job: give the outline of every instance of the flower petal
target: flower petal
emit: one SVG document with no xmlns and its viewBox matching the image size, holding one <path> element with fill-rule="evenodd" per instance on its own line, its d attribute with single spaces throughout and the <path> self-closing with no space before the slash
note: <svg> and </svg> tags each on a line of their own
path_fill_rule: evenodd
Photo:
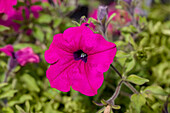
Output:
<svg viewBox="0 0 170 113">
<path fill-rule="evenodd" d="M 80 43 L 79 43 L 81 39 L 82 34 L 82 30 L 81 27 L 70 27 L 72 28 L 68 28 L 68 29 L 64 31 L 63 36 L 64 42 L 65 42 L 69 43 L 70 47 L 69 45 L 70 50 L 68 51 L 74 52 L 80 49 Z"/>
<path fill-rule="evenodd" d="M 96 34 L 95 38 L 97 39 L 98 47 L 93 48 L 92 52 L 89 54 L 88 55 L 87 63 L 88 62 L 92 64 L 96 64 L 98 68 L 98 71 L 105 72 L 109 69 L 110 64 L 112 63 L 117 51 L 116 46 L 115 44 L 107 41 L 100 35 L 98 34 Z"/>
<path fill-rule="evenodd" d="M 21 66 L 23 66 L 27 63 L 38 63 L 39 61 L 39 56 L 34 53 L 32 49 L 33 48 L 27 47 L 22 49 L 21 49 L 16 52 L 15 55 L 18 62 Z"/>
<path fill-rule="evenodd" d="M 72 74 L 68 72 L 70 71 L 70 69 L 75 65 L 74 60 L 72 60 L 68 59 L 70 60 L 69 62 L 67 58 L 64 62 L 64 60 L 60 60 L 56 63 L 50 66 L 48 70 L 46 71 L 46 75 L 50 83 L 52 88 L 55 88 L 59 90 L 64 92 L 68 92 L 70 89 L 69 74 Z"/>
<path fill-rule="evenodd" d="M 0 0 L 0 13 L 3 13 L 10 14 L 13 9 L 13 6 L 17 4 L 17 0 L 11 0 L 13 1 L 9 0 Z"/>
<path fill-rule="evenodd" d="M 88 55 L 87 62 L 97 66 L 95 67 L 98 67 L 98 71 L 102 72 L 106 72 L 109 68 L 110 64 L 112 63 L 117 50 L 116 49 L 116 45 L 114 43 L 106 41 L 102 35 L 98 34 L 94 34 L 88 27 L 84 27 L 82 34 L 81 46 L 81 50 L 82 50 Z"/>
<path fill-rule="evenodd" d="M 12 56 L 10 57 L 14 56 L 12 54 L 14 51 L 14 49 L 12 45 L 7 45 L 4 47 L 0 48 L 0 52 L 4 52 L 7 56 Z"/>
<path fill-rule="evenodd" d="M 79 61 L 79 65 L 77 65 L 77 66 L 73 68 L 78 70 L 77 71 L 76 73 L 75 69 L 73 73 L 70 77 L 70 80 L 72 85 L 71 85 L 73 89 L 80 92 L 85 95 L 89 96 L 93 96 L 97 94 L 97 92 L 98 88 L 102 85 L 104 78 L 103 73 L 96 71 L 96 70 L 92 65 L 88 63 L 84 63 L 83 61 Z"/>
<path fill-rule="evenodd" d="M 73 57 L 73 53 L 70 53 L 69 48 L 68 49 L 67 45 L 69 46 L 67 42 L 65 43 L 63 40 L 63 34 L 56 34 L 53 39 L 53 41 L 50 46 L 48 50 L 46 50 L 44 56 L 45 54 L 45 59 L 48 63 L 52 64 L 59 60 L 60 59 L 66 59 L 68 57 Z"/>
</svg>

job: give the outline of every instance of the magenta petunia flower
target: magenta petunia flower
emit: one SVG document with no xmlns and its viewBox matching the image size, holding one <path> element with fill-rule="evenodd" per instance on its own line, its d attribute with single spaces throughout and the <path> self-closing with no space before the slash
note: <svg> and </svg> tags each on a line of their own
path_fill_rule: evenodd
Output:
<svg viewBox="0 0 170 113">
<path fill-rule="evenodd" d="M 11 56 L 12 58 L 16 59 L 18 63 L 22 66 L 23 66 L 28 63 L 39 63 L 39 56 L 34 53 L 32 49 L 33 48 L 28 47 L 21 49 L 15 52 L 14 51 L 13 46 L 11 45 L 7 45 L 4 47 L 0 48 L 0 52 L 4 52 L 7 56 Z"/>
<path fill-rule="evenodd" d="M 10 14 L 13 9 L 13 6 L 17 4 L 17 0 L 0 0 L 0 13 L 3 13 Z"/>
<path fill-rule="evenodd" d="M 39 56 L 34 53 L 32 49 L 33 48 L 27 47 L 22 49 L 21 49 L 15 52 L 15 56 L 18 62 L 21 66 L 23 66 L 27 63 L 39 63 Z"/>
<path fill-rule="evenodd" d="M 21 25 L 18 23 L 14 22 L 14 20 L 23 21 L 24 19 L 22 13 L 23 10 L 25 10 L 26 19 L 29 19 L 30 17 L 30 13 L 32 13 L 35 18 L 38 18 L 39 16 L 39 11 L 43 10 L 42 9 L 42 7 L 38 5 L 33 5 L 30 7 L 30 11 L 26 6 L 21 6 L 17 9 L 15 9 L 11 10 L 10 14 L 6 15 L 3 15 L 7 17 L 5 18 L 1 18 L 0 21 L 0 25 L 8 26 L 9 27 L 13 27 L 16 32 L 19 32 L 19 29 Z M 38 1 L 39 0 L 32 0 L 32 3 L 34 3 Z M 29 33 L 31 33 L 30 30 L 26 32 L 30 32 L 27 34 L 30 35 Z M 25 2 L 22 0 L 20 0 L 20 2 Z M 29 3 L 28 4 L 29 6 Z"/>
<path fill-rule="evenodd" d="M 45 60 L 49 63 L 51 64 L 49 68 L 46 72 L 46 75 L 49 80 L 50 83 L 52 88 L 55 88 L 61 91 L 66 92 L 70 91 L 71 86 L 74 90 L 78 91 L 83 94 L 89 96 L 93 96 L 98 93 L 97 92 L 98 88 L 102 85 L 104 79 L 103 72 L 106 72 L 109 68 L 110 64 L 112 63 L 117 50 L 116 49 L 116 45 L 113 43 L 107 41 L 99 34 L 95 34 L 91 29 L 86 26 L 89 25 L 85 23 L 78 27 L 72 27 L 65 30 L 63 34 L 56 34 L 53 39 L 53 41 L 50 46 L 48 50 L 45 51 Z"/>
</svg>

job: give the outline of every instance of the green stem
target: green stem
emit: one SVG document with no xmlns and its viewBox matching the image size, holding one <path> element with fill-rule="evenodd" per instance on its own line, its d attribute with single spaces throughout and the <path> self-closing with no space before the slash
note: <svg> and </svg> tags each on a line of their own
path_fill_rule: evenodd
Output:
<svg viewBox="0 0 170 113">
<path fill-rule="evenodd" d="M 129 82 L 125 81 L 124 84 L 133 92 L 137 94 L 139 93 Z M 114 70 L 120 77 L 122 80 L 123 78 L 123 77 L 119 71 L 111 64 L 111 66 Z"/>
<path fill-rule="evenodd" d="M 124 81 L 123 79 L 121 82 L 120 80 L 120 82 L 116 88 L 115 92 L 114 93 L 110 99 L 107 101 L 110 102 L 113 106 L 114 104 L 114 100 L 116 99 L 120 92 L 121 86 Z"/>
<path fill-rule="evenodd" d="M 11 71 L 11 69 L 8 69 L 6 73 L 5 72 L 5 76 L 4 83 L 8 82 L 7 81 L 7 79 Z"/>
<path fill-rule="evenodd" d="M 129 82 L 125 81 L 124 84 L 134 93 L 139 94 L 139 93 Z"/>
<path fill-rule="evenodd" d="M 121 78 L 123 78 L 120 72 L 111 64 L 111 66 L 114 70 L 120 77 Z"/>
</svg>

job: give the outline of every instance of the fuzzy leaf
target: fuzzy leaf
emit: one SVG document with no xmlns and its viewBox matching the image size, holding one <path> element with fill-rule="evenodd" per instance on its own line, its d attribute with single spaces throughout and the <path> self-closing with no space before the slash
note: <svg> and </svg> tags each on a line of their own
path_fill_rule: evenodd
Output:
<svg viewBox="0 0 170 113">
<path fill-rule="evenodd" d="M 39 87 L 38 87 L 36 82 L 34 78 L 31 76 L 27 74 L 24 74 L 21 78 L 21 79 L 29 90 L 32 91 L 39 92 L 40 91 Z"/>
<path fill-rule="evenodd" d="M 6 30 L 9 30 L 11 28 L 1 25 L 0 26 L 0 32 L 2 32 Z"/>
<path fill-rule="evenodd" d="M 122 108 L 118 105 L 112 105 L 110 106 L 114 109 L 119 109 Z"/>
<path fill-rule="evenodd" d="M 17 91 L 18 90 L 11 90 L 6 92 L 5 92 L 0 95 L 0 99 L 4 98 L 13 97 L 14 95 Z"/>
<path fill-rule="evenodd" d="M 4 87 L 5 86 L 9 84 L 7 83 L 0 83 L 0 88 Z"/>
<path fill-rule="evenodd" d="M 159 86 L 148 86 L 148 87 L 144 89 L 144 92 L 150 93 L 158 95 L 167 95 L 167 93 Z"/>
<path fill-rule="evenodd" d="M 131 96 L 131 100 L 132 104 L 131 103 L 133 110 L 134 108 L 136 112 L 134 113 L 140 113 L 141 109 L 141 108 L 146 102 L 146 101 L 145 97 L 141 94 L 134 94 Z"/>
<path fill-rule="evenodd" d="M 140 85 L 145 84 L 143 83 L 149 82 L 149 80 L 138 76 L 136 75 L 130 75 L 129 77 L 128 75 L 127 81 L 128 81 L 135 84 Z"/>
<path fill-rule="evenodd" d="M 128 72 L 132 70 L 135 65 L 135 59 L 133 57 L 132 60 L 128 62 L 125 63 L 126 68 L 125 72 Z"/>
<path fill-rule="evenodd" d="M 27 113 L 28 112 L 30 111 L 30 105 L 29 101 L 26 101 L 25 104 Z"/>
<path fill-rule="evenodd" d="M 107 27 L 109 24 L 116 15 L 116 13 L 113 13 L 109 18 L 106 24 Z"/>
<path fill-rule="evenodd" d="M 21 113 L 27 113 L 19 106 L 17 105 L 15 106 L 17 110 Z"/>
<path fill-rule="evenodd" d="M 45 15 L 41 15 L 38 19 L 38 22 L 41 23 L 50 23 L 52 20 L 51 16 L 47 14 L 43 14 Z"/>
</svg>

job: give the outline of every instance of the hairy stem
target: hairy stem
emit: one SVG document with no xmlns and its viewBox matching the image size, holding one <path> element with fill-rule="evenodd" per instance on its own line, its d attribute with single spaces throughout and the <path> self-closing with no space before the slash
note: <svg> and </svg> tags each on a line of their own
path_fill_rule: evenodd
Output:
<svg viewBox="0 0 170 113">
<path fill-rule="evenodd" d="M 114 70 L 120 77 L 121 78 L 123 78 L 120 72 L 111 64 L 111 66 Z"/>
<path fill-rule="evenodd" d="M 125 81 L 124 80 L 124 84 L 134 93 L 138 94 L 139 93 L 129 82 Z M 114 70 L 120 77 L 122 80 L 123 78 L 123 77 L 119 71 L 111 64 L 111 66 Z"/>
<path fill-rule="evenodd" d="M 4 84 L 5 83 L 7 82 L 7 79 L 11 71 L 11 69 L 8 69 L 5 74 Z"/>
<path fill-rule="evenodd" d="M 138 94 L 139 93 L 129 82 L 125 81 L 124 84 L 134 93 Z"/>
<path fill-rule="evenodd" d="M 124 81 L 123 79 L 121 82 L 120 80 L 120 82 L 116 88 L 115 92 L 114 93 L 110 99 L 107 101 L 110 102 L 114 105 L 114 100 L 116 99 L 120 92 L 121 86 Z"/>
</svg>

